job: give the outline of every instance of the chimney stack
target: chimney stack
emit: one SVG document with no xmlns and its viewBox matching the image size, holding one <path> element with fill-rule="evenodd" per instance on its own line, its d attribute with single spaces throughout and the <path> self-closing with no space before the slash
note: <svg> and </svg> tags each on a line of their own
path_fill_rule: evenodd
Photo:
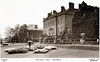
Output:
<svg viewBox="0 0 100 62">
<path fill-rule="evenodd" d="M 53 10 L 53 13 L 54 15 L 58 13 L 57 12 L 56 10 Z"/>
<path fill-rule="evenodd" d="M 38 29 L 38 27 L 39 26 L 35 25 L 35 29 Z"/>
<path fill-rule="evenodd" d="M 61 12 L 64 12 L 65 11 L 65 7 L 63 6 L 61 6 Z"/>
<path fill-rule="evenodd" d="M 74 9 L 74 3 L 70 2 L 69 3 L 69 9 Z"/>
<path fill-rule="evenodd" d="M 51 15 L 51 13 L 48 13 L 48 17 L 52 16 Z"/>
</svg>

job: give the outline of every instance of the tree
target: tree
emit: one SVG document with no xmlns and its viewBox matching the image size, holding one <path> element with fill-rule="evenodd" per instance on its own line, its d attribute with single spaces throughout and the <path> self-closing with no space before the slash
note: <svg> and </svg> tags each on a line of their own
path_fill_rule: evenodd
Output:
<svg viewBox="0 0 100 62">
<path fill-rule="evenodd" d="M 19 36 L 20 29 L 20 25 L 18 24 L 14 26 L 16 27 L 14 29 L 15 33 L 15 36 Z"/>
<path fill-rule="evenodd" d="M 28 25 L 24 24 L 20 26 L 19 33 L 19 37 L 21 42 L 26 42 L 28 40 L 27 35 L 27 30 L 28 32 L 27 27 L 27 26 Z"/>
<path fill-rule="evenodd" d="M 6 38 L 7 36 L 10 43 L 11 42 L 11 38 L 15 35 L 14 29 L 8 26 L 6 29 L 5 36 L 6 34 Z"/>
<path fill-rule="evenodd" d="M 14 29 L 13 27 L 14 31 L 14 36 L 12 38 L 12 42 L 14 43 L 19 42 L 20 39 L 19 38 L 20 26 L 18 23 L 17 25 L 15 25 Z"/>
<path fill-rule="evenodd" d="M 0 33 L 0 44 L 2 44 L 2 40 L 1 35 Z"/>
<path fill-rule="evenodd" d="M 15 32 L 19 32 L 20 29 L 20 25 L 19 24 L 15 25 L 15 29 L 14 27 L 15 31 Z"/>
<path fill-rule="evenodd" d="M 24 24 L 20 26 L 18 23 L 17 26 L 16 24 L 14 28 L 8 27 L 7 28 L 5 33 L 8 38 L 10 42 L 15 42 L 13 43 L 18 42 L 25 42 L 29 39 L 27 37 L 27 33 L 28 29 L 27 31 L 27 26 L 28 25 Z"/>
</svg>

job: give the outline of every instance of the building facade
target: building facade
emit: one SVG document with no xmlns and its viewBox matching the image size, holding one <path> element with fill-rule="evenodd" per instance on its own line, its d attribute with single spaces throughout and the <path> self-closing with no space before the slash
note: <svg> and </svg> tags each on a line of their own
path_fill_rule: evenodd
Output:
<svg viewBox="0 0 100 62">
<path fill-rule="evenodd" d="M 52 12 L 50 13 L 48 13 L 48 17 L 43 19 L 43 23 L 44 27 L 43 30 L 43 34 L 50 36 L 57 36 L 62 34 L 65 29 L 66 28 L 71 30 L 72 32 L 72 26 L 71 22 L 72 24 L 72 19 L 74 14 L 77 10 L 78 9 L 74 9 L 74 3 L 71 3 L 70 1 L 69 5 L 69 9 L 66 10 L 64 6 L 61 6 L 61 11 L 57 13 L 56 9 L 55 11 L 54 9 L 52 14 Z"/>
<path fill-rule="evenodd" d="M 43 34 L 49 36 L 54 36 L 65 35 L 66 39 L 68 37 L 68 33 L 65 34 L 64 32 L 69 29 L 72 33 L 72 20 L 74 13 L 78 10 L 74 8 L 74 3 L 70 2 L 69 5 L 69 9 L 66 10 L 64 6 L 61 6 L 61 10 L 62 11 L 58 12 L 55 10 L 54 9 L 52 14 L 52 11 L 50 14 L 49 12 L 47 18 L 44 18 L 43 21 L 43 26 L 44 26 L 43 30 Z"/>
<path fill-rule="evenodd" d="M 83 1 L 80 5 L 79 3 L 79 9 L 75 9 L 74 7 L 74 3 L 70 2 L 69 5 L 69 9 L 66 10 L 64 6 L 61 6 L 61 10 L 62 11 L 58 12 L 55 10 L 54 9 L 52 14 L 52 12 L 47 14 L 49 15 L 45 18 L 43 18 L 43 35 L 51 36 L 55 36 L 59 37 L 59 35 L 62 35 L 65 40 L 66 38 L 66 40 L 71 38 L 72 39 L 77 39 L 78 37 L 78 40 L 81 36 L 80 35 L 81 33 L 85 33 L 87 38 L 96 38 L 96 40 L 99 36 L 99 23 L 98 25 L 99 21 L 99 12 L 98 7 L 95 7 L 88 5 Z"/>
<path fill-rule="evenodd" d="M 33 40 L 37 40 L 41 37 L 43 36 L 43 30 L 38 28 L 38 26 L 33 24 L 31 24 L 26 28 L 28 29 L 27 34 L 28 39 Z"/>
</svg>

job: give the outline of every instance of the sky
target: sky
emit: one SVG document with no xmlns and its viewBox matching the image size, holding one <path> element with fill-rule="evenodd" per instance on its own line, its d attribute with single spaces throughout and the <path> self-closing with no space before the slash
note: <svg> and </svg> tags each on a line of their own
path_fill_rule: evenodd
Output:
<svg viewBox="0 0 100 62">
<path fill-rule="evenodd" d="M 43 28 L 43 18 L 46 18 L 47 17 L 47 13 L 52 12 L 50 11 L 56 10 L 58 13 L 61 9 L 61 6 L 63 6 L 67 9 L 69 8 L 68 6 L 69 4 L 67 3 L 72 2 L 74 3 L 74 7 L 77 8 L 78 8 L 78 4 L 82 3 L 82 1 L 84 1 L 89 5 L 96 6 L 100 7 L 99 0 L 0 0 L 0 31 L 1 37 L 4 37 L 4 33 L 6 29 L 8 26 L 13 27 L 17 24 L 21 24 L 19 25 L 26 24 L 34 24 L 38 25 L 39 28 Z"/>
</svg>

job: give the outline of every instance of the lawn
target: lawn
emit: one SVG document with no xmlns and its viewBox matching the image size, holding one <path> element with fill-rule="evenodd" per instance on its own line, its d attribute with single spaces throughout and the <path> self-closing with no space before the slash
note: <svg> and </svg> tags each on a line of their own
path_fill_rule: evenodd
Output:
<svg viewBox="0 0 100 62">
<path fill-rule="evenodd" d="M 97 45 L 78 45 L 74 44 L 76 45 L 72 44 L 44 44 L 47 45 L 52 45 L 57 46 L 57 49 L 55 50 L 49 51 L 48 53 L 44 53 L 40 54 L 41 53 L 37 54 L 33 53 L 33 51 L 29 51 L 26 53 L 11 54 L 9 54 L 6 52 L 3 51 L 8 48 L 20 47 L 25 46 L 29 46 L 25 43 L 16 43 L 14 44 L 10 44 L 7 46 L 2 46 L 1 49 L 1 57 L 4 58 L 98 58 L 99 56 L 99 46 Z M 33 46 L 36 44 L 31 45 Z"/>
</svg>

